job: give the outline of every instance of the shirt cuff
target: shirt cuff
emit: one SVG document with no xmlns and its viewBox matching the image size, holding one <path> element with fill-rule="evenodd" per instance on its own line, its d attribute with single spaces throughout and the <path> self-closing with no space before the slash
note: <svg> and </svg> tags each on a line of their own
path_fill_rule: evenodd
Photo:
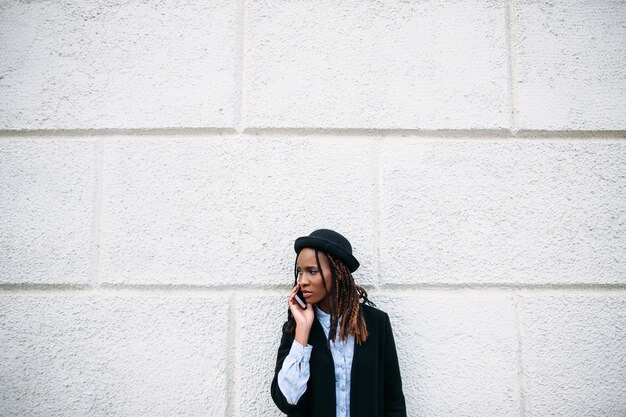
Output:
<svg viewBox="0 0 626 417">
<path fill-rule="evenodd" d="M 294 362 L 309 362 L 312 350 L 312 345 L 302 346 L 301 344 L 294 340 L 291 347 L 288 355 L 294 359 Z"/>
</svg>

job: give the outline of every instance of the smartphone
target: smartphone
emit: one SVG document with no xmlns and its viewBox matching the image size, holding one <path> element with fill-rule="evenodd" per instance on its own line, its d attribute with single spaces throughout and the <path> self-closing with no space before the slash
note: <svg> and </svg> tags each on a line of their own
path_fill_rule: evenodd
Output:
<svg viewBox="0 0 626 417">
<path fill-rule="evenodd" d="M 307 304 L 303 295 L 302 291 L 300 287 L 298 287 L 298 290 L 295 296 L 296 301 L 298 302 L 303 309 L 305 309 L 307 308 Z"/>
</svg>

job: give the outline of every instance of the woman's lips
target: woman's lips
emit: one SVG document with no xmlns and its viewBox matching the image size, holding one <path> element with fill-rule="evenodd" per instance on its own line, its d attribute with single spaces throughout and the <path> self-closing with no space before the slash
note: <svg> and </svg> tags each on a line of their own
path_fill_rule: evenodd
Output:
<svg viewBox="0 0 626 417">
<path fill-rule="evenodd" d="M 308 291 L 302 291 L 303 296 L 306 298 L 310 297 L 312 294 L 312 292 Z"/>
</svg>

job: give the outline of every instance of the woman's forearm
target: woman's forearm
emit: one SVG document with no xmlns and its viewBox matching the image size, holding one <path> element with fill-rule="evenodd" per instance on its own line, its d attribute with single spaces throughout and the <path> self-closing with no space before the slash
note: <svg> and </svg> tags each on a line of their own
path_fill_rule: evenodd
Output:
<svg viewBox="0 0 626 417">
<path fill-rule="evenodd" d="M 306 326 L 297 326 L 296 329 L 295 336 L 295 340 L 301 345 L 305 347 L 308 345 L 308 340 L 310 332 L 310 328 L 303 328 Z"/>
</svg>

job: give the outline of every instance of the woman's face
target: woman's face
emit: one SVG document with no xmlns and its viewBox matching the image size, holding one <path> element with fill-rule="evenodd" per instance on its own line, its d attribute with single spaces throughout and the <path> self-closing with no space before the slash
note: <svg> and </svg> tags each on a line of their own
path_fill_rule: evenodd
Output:
<svg viewBox="0 0 626 417">
<path fill-rule="evenodd" d="M 329 303 L 323 281 L 316 261 L 315 250 L 310 248 L 303 248 L 299 254 L 296 262 L 299 283 L 307 303 L 314 304 L 318 304 L 318 307 L 329 313 Z M 322 252 L 318 251 L 319 260 L 328 291 L 331 292 L 332 280 L 330 267 L 327 256 Z"/>
</svg>

